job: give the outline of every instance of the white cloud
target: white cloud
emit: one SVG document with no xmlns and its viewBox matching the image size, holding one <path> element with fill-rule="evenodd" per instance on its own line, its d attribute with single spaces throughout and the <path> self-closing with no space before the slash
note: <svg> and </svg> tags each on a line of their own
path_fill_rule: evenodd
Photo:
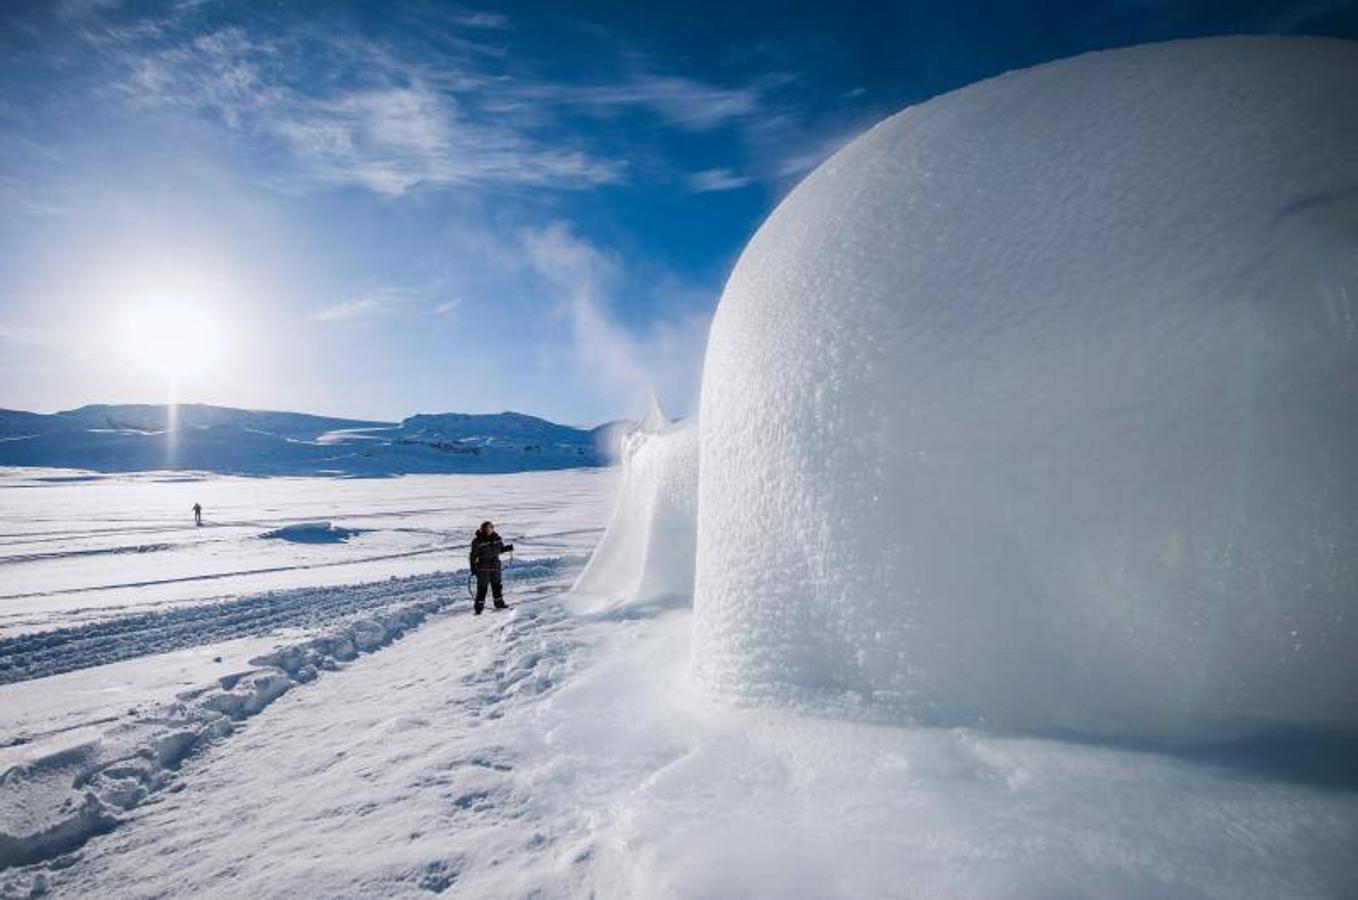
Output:
<svg viewBox="0 0 1358 900">
<path fill-rule="evenodd" d="M 453 20 L 456 24 L 466 27 L 493 30 L 507 30 L 512 26 L 509 17 L 501 13 L 481 10 L 482 11 L 464 11 L 454 15 Z"/>
<path fill-rule="evenodd" d="M 315 314 L 315 318 L 325 321 L 340 321 L 371 317 L 384 314 L 389 311 L 389 304 L 384 298 L 369 295 L 341 302 L 321 310 Z"/>
<path fill-rule="evenodd" d="M 592 159 L 580 152 L 539 145 L 511 131 L 474 122 L 460 116 L 453 100 L 422 85 L 347 93 L 332 99 L 305 102 L 270 118 L 267 126 L 283 138 L 297 158 L 305 162 L 311 174 L 321 181 L 359 184 L 383 195 L 398 196 L 420 184 L 439 185 L 488 182 L 581 188 L 622 181 L 622 164 Z"/>
<path fill-rule="evenodd" d="M 119 87 L 126 102 L 135 108 L 175 107 L 216 116 L 228 127 L 278 141 L 306 179 L 327 184 L 354 184 L 387 196 L 399 196 L 420 185 L 444 186 L 484 183 L 513 184 L 578 189 L 623 181 L 625 166 L 621 160 L 598 159 L 577 148 L 543 141 L 522 128 L 522 117 L 479 115 L 458 105 L 457 92 L 485 87 L 485 79 L 446 71 L 427 74 L 422 67 L 395 58 L 385 48 L 360 38 L 326 36 L 318 40 L 329 59 L 319 63 L 293 43 L 258 38 L 237 27 L 229 27 L 176 43 L 149 40 L 158 46 L 149 53 L 144 42 L 116 35 L 108 29 L 89 36 L 96 44 L 120 46 L 125 74 Z M 367 82 L 358 87 L 330 71 L 335 58 L 350 61 Z M 495 28 L 493 19 L 477 18 L 476 28 Z M 310 80 L 303 87 L 291 73 L 305 73 Z"/>
<path fill-rule="evenodd" d="M 713 168 L 693 173 L 688 179 L 691 190 L 697 193 L 722 192 L 742 188 L 752 183 L 752 178 L 736 175 L 727 168 Z"/>
<path fill-rule="evenodd" d="M 642 74 L 620 84 L 579 87 L 567 87 L 560 90 L 561 99 L 605 112 L 629 108 L 648 108 L 676 126 L 690 131 L 705 131 L 754 115 L 760 109 L 760 90 L 754 87 L 724 88 L 681 77 Z"/>
<path fill-rule="evenodd" d="M 462 304 L 462 297 L 447 298 L 448 282 L 444 277 L 424 283 L 375 287 L 357 296 L 314 312 L 314 318 L 324 321 L 339 321 L 409 314 L 443 316 L 449 315 Z"/>
<path fill-rule="evenodd" d="M 755 179 L 778 182 L 807 172 L 844 138 L 842 117 L 812 124 L 779 100 L 778 92 L 797 78 L 776 72 L 732 87 L 663 71 L 639 53 L 625 57 L 630 72 L 609 83 L 583 84 L 532 78 L 532 60 L 512 61 L 504 37 L 512 23 L 500 13 L 455 6 L 408 10 L 419 36 L 398 44 L 334 29 L 318 21 L 280 28 L 232 25 L 200 33 L 201 17 L 174 13 L 115 25 L 93 17 L 78 32 L 121 70 L 110 86 L 133 109 L 170 108 L 214 120 L 233 132 L 262 141 L 258 178 L 286 191 L 323 185 L 357 186 L 384 196 L 399 197 L 416 190 L 487 186 L 536 187 L 570 190 L 625 183 L 633 173 L 619 151 L 605 153 L 581 117 L 607 121 L 628 114 L 686 132 L 701 133 L 727 128 L 738 130 L 751 157 L 740 176 L 723 167 L 689 175 L 687 185 L 696 192 L 733 190 Z"/>
</svg>

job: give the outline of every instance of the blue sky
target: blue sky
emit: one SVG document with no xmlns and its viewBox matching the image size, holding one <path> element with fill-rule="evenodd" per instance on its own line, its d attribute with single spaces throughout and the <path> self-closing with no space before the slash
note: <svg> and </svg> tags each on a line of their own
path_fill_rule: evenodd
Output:
<svg viewBox="0 0 1358 900">
<path fill-rule="evenodd" d="M 637 414 L 653 389 L 675 413 L 693 408 L 706 329 L 726 275 L 750 234 L 797 180 L 856 133 L 907 105 L 1001 72 L 1089 50 L 1178 37 L 1241 32 L 1358 35 L 1358 0 L 1299 2 L 787 3 L 518 3 L 462 5 L 420 0 L 365 3 L 84 0 L 10 1 L 0 22 L 0 406 L 48 411 L 94 402 L 160 401 L 169 389 L 165 359 L 174 357 L 174 391 L 181 400 L 381 418 L 424 412 L 516 409 L 578 424 Z M 164 311 L 174 328 L 154 341 L 135 332 Z"/>
</svg>

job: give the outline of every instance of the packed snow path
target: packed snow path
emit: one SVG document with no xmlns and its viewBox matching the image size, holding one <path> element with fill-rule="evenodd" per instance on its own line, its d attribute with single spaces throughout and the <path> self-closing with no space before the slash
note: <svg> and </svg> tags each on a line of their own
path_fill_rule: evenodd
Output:
<svg viewBox="0 0 1358 900">
<path fill-rule="evenodd" d="M 0 684 L 48 676 L 146 655 L 243 637 L 270 634 L 286 628 L 316 628 L 400 602 L 421 601 L 444 602 L 461 598 L 468 573 L 436 573 L 374 584 L 306 589 L 264 594 L 159 612 L 117 617 L 81 626 L 0 639 Z M 543 577 L 561 569 L 562 558 L 548 558 L 518 564 L 510 574 L 519 577 Z"/>
</svg>

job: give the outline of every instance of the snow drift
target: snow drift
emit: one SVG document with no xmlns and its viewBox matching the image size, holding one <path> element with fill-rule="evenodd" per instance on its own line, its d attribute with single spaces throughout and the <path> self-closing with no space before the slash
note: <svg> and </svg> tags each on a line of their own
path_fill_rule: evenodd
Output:
<svg viewBox="0 0 1358 900">
<path fill-rule="evenodd" d="M 1165 44 L 1092 54 L 992 79 L 909 109 L 883 122 L 822 165 L 781 204 L 750 242 L 727 285 L 712 327 L 702 392 L 695 621 L 695 669 L 713 690 L 731 697 L 849 702 L 877 716 L 1174 741 L 1222 740 L 1281 728 L 1358 731 L 1358 452 L 1358 92 L 1358 45 L 1325 39 L 1231 38 Z"/>
<path fill-rule="evenodd" d="M 260 537 L 267 539 L 276 539 L 296 543 L 343 543 L 361 532 L 356 529 L 344 528 L 327 521 L 293 523 L 265 532 Z"/>
<path fill-rule="evenodd" d="M 693 592 L 696 531 L 696 508 L 698 469 L 698 432 L 693 422 L 670 423 L 656 402 L 640 425 L 620 440 L 621 472 L 614 509 L 603 538 L 573 588 L 573 608 L 580 612 L 598 612 L 629 607 L 663 606 L 689 602 Z"/>
</svg>

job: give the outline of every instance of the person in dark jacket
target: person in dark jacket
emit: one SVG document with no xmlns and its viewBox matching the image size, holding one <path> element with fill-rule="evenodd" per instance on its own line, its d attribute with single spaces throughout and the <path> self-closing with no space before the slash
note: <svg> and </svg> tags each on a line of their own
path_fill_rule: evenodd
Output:
<svg viewBox="0 0 1358 900">
<path fill-rule="evenodd" d="M 471 541 L 469 556 L 470 567 L 476 579 L 476 591 L 474 603 L 474 614 L 482 614 L 488 587 L 491 591 L 496 609 L 506 608 L 503 598 L 501 553 L 513 551 L 513 544 L 505 544 L 495 530 L 492 522 L 484 521 Z"/>
<path fill-rule="evenodd" d="M 195 524 L 198 526 L 202 526 L 202 509 L 201 504 L 195 502 L 192 508 L 195 520 Z"/>
</svg>

